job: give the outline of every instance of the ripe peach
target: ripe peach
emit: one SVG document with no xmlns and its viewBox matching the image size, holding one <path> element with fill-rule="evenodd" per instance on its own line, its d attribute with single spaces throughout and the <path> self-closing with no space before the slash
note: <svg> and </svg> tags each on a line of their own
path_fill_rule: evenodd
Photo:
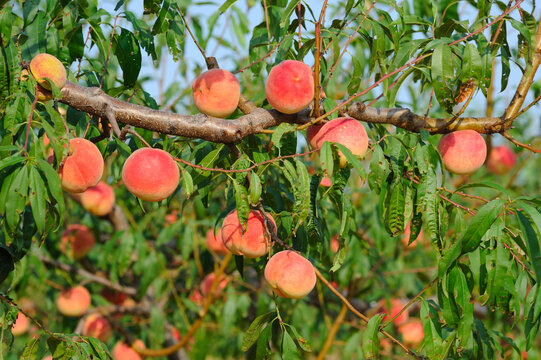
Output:
<svg viewBox="0 0 541 360">
<path fill-rule="evenodd" d="M 204 302 L 204 298 L 200 291 L 197 289 L 195 289 L 191 294 L 190 292 L 189 299 L 192 301 L 197 305 L 200 306 L 202 306 Z"/>
<path fill-rule="evenodd" d="M 65 68 L 61 62 L 54 56 L 46 53 L 42 53 L 35 56 L 30 63 L 30 70 L 38 83 L 40 85 L 47 90 L 51 90 L 50 83 L 44 79 L 49 78 L 57 88 L 61 89 L 65 84 L 67 80 L 67 76 Z"/>
<path fill-rule="evenodd" d="M 438 149 L 442 155 L 443 163 L 448 171 L 452 173 L 461 175 L 473 173 L 482 166 L 485 160 L 487 151 L 486 144 L 482 136 L 474 130 L 461 130 L 444 135 L 440 140 L 438 145 Z"/>
<path fill-rule="evenodd" d="M 403 324 L 398 328 L 398 331 L 402 336 L 403 341 L 406 346 L 410 346 L 415 347 L 420 344 L 424 337 L 424 333 L 423 326 L 420 320 L 417 319 Z"/>
<path fill-rule="evenodd" d="M 84 192 L 81 196 L 81 204 L 87 211 L 96 216 L 103 216 L 111 212 L 114 206 L 115 202 L 115 195 L 113 190 L 111 186 L 101 180 L 96 186 L 90 188 Z"/>
<path fill-rule="evenodd" d="M 151 148 L 141 148 L 132 153 L 125 162 L 122 171 L 122 178 L 127 189 L 133 194 L 139 198 L 146 201 L 160 201 L 165 199 L 173 193 L 178 185 L 180 177 L 179 169 L 177 165 L 170 154 L 164 150 Z"/>
<path fill-rule="evenodd" d="M 142 357 L 131 347 L 125 343 L 119 340 L 114 347 L 112 355 L 114 360 L 142 360 Z M 145 348 L 144 343 L 139 339 L 134 342 L 134 346 Z"/>
<path fill-rule="evenodd" d="M 383 300 L 383 305 L 385 308 L 385 314 L 383 321 L 387 321 L 394 317 L 393 323 L 395 326 L 399 326 L 407 322 L 409 318 L 408 310 L 407 309 L 398 316 L 399 317 L 394 318 L 397 314 L 403 309 L 406 304 L 401 301 L 397 299 L 390 299 L 390 311 L 387 306 Z M 390 317 L 388 316 L 390 313 Z"/>
<path fill-rule="evenodd" d="M 222 239 L 222 232 L 221 227 L 218 231 L 216 236 L 214 235 L 214 231 L 211 229 L 207 231 L 206 238 L 206 245 L 208 249 L 212 252 L 217 255 L 224 255 L 228 253 L 228 250 L 224 244 L 223 240 Z"/>
<path fill-rule="evenodd" d="M 264 218 L 260 212 L 253 210 L 249 212 L 246 230 L 243 235 L 241 225 L 238 218 L 236 209 L 228 214 L 224 220 L 222 227 L 222 237 L 225 247 L 231 252 L 236 255 L 243 255 L 249 258 L 253 258 L 262 256 L 268 253 L 271 247 L 270 240 L 270 235 L 266 230 Z M 268 230 L 276 233 L 276 225 L 272 216 L 268 215 L 269 219 L 275 228 Z"/>
<path fill-rule="evenodd" d="M 127 295 L 121 292 L 116 291 L 108 288 L 104 288 L 101 292 L 100 294 L 108 301 L 113 304 L 118 306 L 123 305 L 124 301 L 128 299 Z"/>
<path fill-rule="evenodd" d="M 289 250 L 285 250 L 277 253 L 272 256 L 265 267 L 264 273 L 266 281 L 275 293 L 280 296 L 288 298 L 299 299 L 309 294 L 316 284 L 316 276 L 313 266 L 310 261 L 293 251 Z"/>
<path fill-rule="evenodd" d="M 314 94 L 314 80 L 313 73 L 310 67 L 302 62 L 293 60 L 286 60 L 273 67 L 269 73 L 265 86 L 265 91 L 266 97 L 270 105 L 275 109 L 286 114 L 291 114 L 299 112 L 309 105 L 313 98 Z"/>
<path fill-rule="evenodd" d="M 87 226 L 79 224 L 72 224 L 67 227 L 61 238 L 60 247 L 61 251 L 66 254 L 77 260 L 85 257 L 91 250 L 94 246 L 95 242 L 94 236 Z"/>
<path fill-rule="evenodd" d="M 330 247 L 332 252 L 335 253 L 339 250 L 339 246 L 338 235 L 334 235 L 331 239 Z"/>
<path fill-rule="evenodd" d="M 49 356 L 47 356 L 41 360 L 53 360 L 53 358 L 50 354 Z"/>
<path fill-rule="evenodd" d="M 309 144 L 311 148 L 316 149 L 317 147 L 315 139 L 316 136 L 319 131 L 323 126 L 323 124 L 317 124 L 311 126 L 306 129 L 306 140 L 308 144 Z"/>
<path fill-rule="evenodd" d="M 204 278 L 201 284 L 200 291 L 202 296 L 204 297 L 208 295 L 209 295 L 211 287 L 213 282 L 216 277 L 215 273 L 210 273 Z M 215 289 L 213 293 L 214 298 L 219 296 L 219 295 L 227 285 L 229 281 L 229 279 L 222 274 L 216 288 Z"/>
<path fill-rule="evenodd" d="M 410 227 L 411 223 L 408 223 L 405 228 L 403 234 L 401 238 L 402 243 L 404 247 L 415 248 L 417 247 L 418 240 L 422 239 L 423 235 L 423 231 L 421 230 L 418 235 L 416 239 L 409 245 L 408 245 L 411 232 Z"/>
<path fill-rule="evenodd" d="M 502 175 L 508 172 L 515 166 L 517 158 L 515 154 L 512 150 L 507 147 L 502 145 L 503 146 L 499 146 L 493 147 L 487 158 L 486 165 L 487 169 L 491 172 L 498 175 Z"/>
<path fill-rule="evenodd" d="M 79 193 L 83 192 L 89 188 L 97 185 L 102 176 L 104 167 L 104 160 L 98 148 L 91 142 L 82 138 L 75 138 L 70 140 L 69 145 L 69 153 L 62 166 L 59 173 L 62 183 L 62 188 L 66 191 L 72 193 Z"/>
<path fill-rule="evenodd" d="M 310 139 L 308 143 L 315 144 L 315 148 L 320 148 L 326 140 L 327 141 L 338 143 L 348 148 L 354 155 L 363 156 L 366 152 L 368 148 L 368 137 L 365 128 L 360 122 L 355 119 L 346 117 L 340 117 L 332 120 L 323 125 L 314 135 L 310 134 Z M 347 160 L 340 150 L 340 166 L 345 167 Z"/>
<path fill-rule="evenodd" d="M 82 334 L 83 336 L 96 338 L 102 342 L 107 342 L 113 334 L 112 328 L 107 320 L 102 316 L 96 313 L 92 313 L 86 317 L 83 326 Z"/>
<path fill-rule="evenodd" d="M 14 336 L 18 336 L 22 335 L 27 332 L 30 326 L 30 319 L 23 314 L 24 313 L 18 312 L 16 320 L 12 327 L 11 331 L 13 335 Z"/>
<path fill-rule="evenodd" d="M 61 292 L 58 297 L 56 302 L 58 310 L 64 315 L 70 317 L 79 317 L 86 313 L 90 305 L 91 301 L 90 294 L 87 289 L 82 286 L 78 286 Z"/>
<path fill-rule="evenodd" d="M 329 187 L 332 185 L 332 181 L 328 176 L 324 176 L 321 181 L 320 184 L 320 186 Z"/>
<path fill-rule="evenodd" d="M 174 209 L 172 211 L 164 216 L 164 220 L 165 226 L 168 226 L 174 224 L 178 219 L 178 211 Z"/>
<path fill-rule="evenodd" d="M 212 69 L 203 73 L 192 82 L 194 104 L 200 112 L 210 116 L 221 118 L 225 118 L 233 113 L 237 107 L 240 95 L 240 87 L 239 82 L 231 72 L 221 69 Z"/>
</svg>

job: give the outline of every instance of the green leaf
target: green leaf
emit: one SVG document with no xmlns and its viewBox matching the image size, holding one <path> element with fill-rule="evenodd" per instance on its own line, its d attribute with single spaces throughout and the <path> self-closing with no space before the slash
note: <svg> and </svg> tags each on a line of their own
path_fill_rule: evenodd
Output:
<svg viewBox="0 0 541 360">
<path fill-rule="evenodd" d="M 25 160 L 27 158 L 23 156 L 10 156 L 0 161 L 0 170 L 16 164 Z"/>
<path fill-rule="evenodd" d="M 36 167 L 32 166 L 30 169 L 30 194 L 29 194 L 33 217 L 39 232 L 43 233 L 45 229 L 46 216 L 47 216 L 45 209 L 46 207 L 46 199 L 45 199 L 47 191 L 43 180 L 39 172 Z"/>
<path fill-rule="evenodd" d="M 42 159 L 37 159 L 38 165 L 41 170 L 44 174 L 46 179 L 47 186 L 51 194 L 57 203 L 58 209 L 58 213 L 60 217 L 58 221 L 58 228 L 63 224 L 64 215 L 65 211 L 64 199 L 60 180 L 59 176 L 51 166 L 48 162 Z"/>
<path fill-rule="evenodd" d="M 256 360 L 261 360 L 266 359 L 268 358 L 269 348 L 269 341 L 271 337 L 272 323 L 271 321 L 261 332 L 260 335 L 257 341 L 256 358 Z"/>
<path fill-rule="evenodd" d="M 245 332 L 242 345 L 242 351 L 246 351 L 256 342 L 260 335 L 265 325 L 271 318 L 276 312 L 272 311 L 259 316 L 251 323 L 251 324 L 247 331 Z"/>
<path fill-rule="evenodd" d="M 379 354 L 379 347 L 378 334 L 379 326 L 383 318 L 384 314 L 377 314 L 371 318 L 367 324 L 363 335 L 361 344 L 364 357 L 367 359 L 374 359 L 378 358 Z"/>
<path fill-rule="evenodd" d="M 285 360 L 295 360 L 300 359 L 300 355 L 298 351 L 298 349 L 294 341 L 285 329 L 283 329 L 282 342 L 281 351 L 282 349 L 282 359 Z"/>
<path fill-rule="evenodd" d="M 334 162 L 333 157 L 331 145 L 332 144 L 327 141 L 325 141 L 321 147 L 320 152 L 320 162 L 323 170 L 326 175 L 330 178 L 332 177 L 333 171 Z"/>
<path fill-rule="evenodd" d="M 341 144 L 337 143 L 335 143 L 335 144 L 343 155 L 345 156 L 349 164 L 351 164 L 356 171 L 361 177 L 363 179 L 367 178 L 366 177 L 366 173 L 362 164 L 358 157 L 355 155 L 347 148 Z"/>
<path fill-rule="evenodd" d="M 256 172 L 251 171 L 251 177 L 249 189 L 249 194 L 250 204 L 255 205 L 258 203 L 261 196 L 262 190 L 261 182 L 259 177 Z"/>
<path fill-rule="evenodd" d="M 180 167 L 182 175 L 183 183 L 183 188 L 186 194 L 187 198 L 189 198 L 193 192 L 194 190 L 194 186 L 192 177 L 188 171 L 182 167 Z"/>
<path fill-rule="evenodd" d="M 283 12 L 281 17 L 280 28 L 286 28 L 292 13 L 297 6 L 299 1 L 295 0 L 291 0 L 288 5 L 286 9 Z"/>
<path fill-rule="evenodd" d="M 141 67 L 141 53 L 138 41 L 131 31 L 121 28 L 121 35 L 114 34 L 113 41 L 115 45 L 114 52 L 117 57 L 123 73 L 124 87 L 131 88 L 135 86 Z"/>
<path fill-rule="evenodd" d="M 526 216 L 522 211 L 517 209 L 516 214 L 523 236 L 526 241 L 528 257 L 532 263 L 537 283 L 541 278 L 541 252 L 538 237 L 530 222 Z M 541 233 L 541 215 L 538 210 L 526 203 L 521 201 L 519 204 L 526 213 L 537 228 L 538 234 Z"/>
<path fill-rule="evenodd" d="M 463 81 L 468 81 L 470 78 L 479 79 L 482 77 L 482 60 L 478 50 L 476 46 L 470 43 L 467 43 L 464 48 L 463 57 L 463 61 L 462 72 L 460 78 Z"/>
<path fill-rule="evenodd" d="M 12 257 L 9 252 L 5 249 L 1 247 L 0 248 L 0 284 L 8 277 L 10 272 L 14 270 L 14 263 Z"/>
<path fill-rule="evenodd" d="M 300 335 L 296 329 L 296 328 L 289 324 L 288 329 L 292 334 L 293 338 L 297 341 L 297 343 L 301 348 L 303 351 L 310 352 L 312 351 L 312 349 L 307 339 L 306 339 Z"/>
<path fill-rule="evenodd" d="M 500 199 L 496 199 L 484 205 L 477 213 L 474 217 L 470 225 L 461 240 L 463 253 L 471 252 L 480 245 L 481 239 L 488 230 L 497 219 L 500 212 L 502 212 L 505 201 Z"/>
<path fill-rule="evenodd" d="M 234 191 L 235 198 L 236 202 L 237 215 L 240 223 L 243 229 L 245 230 L 247 225 L 249 210 L 249 204 L 247 190 L 243 185 L 239 184 L 235 181 L 233 181 Z"/>
<path fill-rule="evenodd" d="M 237 0 L 226 0 L 218 10 L 219 12 L 224 13 L 230 6 L 234 4 Z"/>
<path fill-rule="evenodd" d="M 443 80 L 447 80 L 453 78 L 454 74 L 453 64 L 451 60 L 453 55 L 450 46 L 446 44 L 440 44 L 435 47 L 432 55 L 431 64 L 431 75 L 433 80 L 439 79 Z"/>
<path fill-rule="evenodd" d="M 296 127 L 294 124 L 286 123 L 282 123 L 277 127 L 276 127 L 272 135 L 271 139 L 273 143 L 276 148 L 281 149 L 281 147 L 285 144 L 282 144 L 282 138 L 284 134 L 289 133 L 295 131 Z"/>
</svg>

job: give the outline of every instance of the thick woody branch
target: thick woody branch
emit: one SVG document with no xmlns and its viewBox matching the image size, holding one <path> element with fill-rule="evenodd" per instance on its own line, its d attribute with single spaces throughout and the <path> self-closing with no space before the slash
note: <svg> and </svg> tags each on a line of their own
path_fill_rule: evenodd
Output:
<svg viewBox="0 0 541 360">
<path fill-rule="evenodd" d="M 122 101 L 105 94 L 101 89 L 84 87 L 73 83 L 68 82 L 62 90 L 62 97 L 60 101 L 76 109 L 100 117 L 113 117 L 120 123 L 166 134 L 205 140 L 217 143 L 233 143 L 239 141 L 248 136 L 259 133 L 266 129 L 277 126 L 283 122 L 299 124 L 306 124 L 313 120 L 310 116 L 310 107 L 293 115 L 283 114 L 275 110 L 268 110 L 254 107 L 247 99 L 242 98 L 239 104 L 248 113 L 234 120 L 228 120 L 211 117 L 203 114 L 189 115 L 182 115 L 156 110 Z M 459 118 L 429 118 L 412 113 L 409 109 L 402 108 L 382 109 L 367 107 L 360 103 L 354 103 L 341 111 L 354 118 L 369 123 L 390 124 L 414 132 L 424 129 L 434 134 L 448 133 L 453 131 L 471 129 L 483 134 L 502 133 L 505 129 L 503 118 L 496 117 L 484 118 L 463 117 Z"/>
</svg>

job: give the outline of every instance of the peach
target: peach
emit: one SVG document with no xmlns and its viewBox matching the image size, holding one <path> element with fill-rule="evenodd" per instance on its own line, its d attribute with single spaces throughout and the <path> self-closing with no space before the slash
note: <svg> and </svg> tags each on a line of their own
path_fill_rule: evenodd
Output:
<svg viewBox="0 0 541 360">
<path fill-rule="evenodd" d="M 320 186 L 326 187 L 330 187 L 332 185 L 332 181 L 328 176 L 324 176 L 321 181 L 320 184 Z"/>
<path fill-rule="evenodd" d="M 310 261 L 293 251 L 289 250 L 285 250 L 277 253 L 272 256 L 266 265 L 264 272 L 265 279 L 274 292 L 281 297 L 299 299 L 309 294 L 316 284 L 316 276 L 313 266 Z"/>
<path fill-rule="evenodd" d="M 323 124 L 317 124 L 311 126 L 307 128 L 306 133 L 306 140 L 308 144 L 309 144 L 311 148 L 316 149 L 317 147 L 315 140 L 316 135 L 323 126 Z"/>
<path fill-rule="evenodd" d="M 67 78 L 66 70 L 62 63 L 54 56 L 46 53 L 42 53 L 35 56 L 30 63 L 30 70 L 39 85 L 47 90 L 51 90 L 50 83 L 44 79 L 47 78 L 51 80 L 57 88 L 61 89 L 65 85 Z"/>
<path fill-rule="evenodd" d="M 47 356 L 41 360 L 53 360 L 53 358 L 50 354 L 49 356 Z"/>
<path fill-rule="evenodd" d="M 56 302 L 58 310 L 64 315 L 70 317 L 79 317 L 85 314 L 90 306 L 91 300 L 90 294 L 87 289 L 82 286 L 78 286 L 61 292 L 58 297 Z"/>
<path fill-rule="evenodd" d="M 206 238 L 206 245 L 208 249 L 212 252 L 217 255 L 224 255 L 228 253 L 228 249 L 226 248 L 222 239 L 222 232 L 221 227 L 218 231 L 216 236 L 214 235 L 214 231 L 211 229 L 207 231 Z"/>
<path fill-rule="evenodd" d="M 339 248 L 339 246 L 338 235 L 334 235 L 331 239 L 330 246 L 332 252 L 334 253 L 338 252 Z"/>
<path fill-rule="evenodd" d="M 18 336 L 22 335 L 27 332 L 30 326 L 30 319 L 23 314 L 24 313 L 18 312 L 16 320 L 12 327 L 11 331 L 13 335 L 14 336 Z"/>
<path fill-rule="evenodd" d="M 486 165 L 487 169 L 491 172 L 498 175 L 502 175 L 508 172 L 515 166 L 517 159 L 516 155 L 512 150 L 507 147 L 502 145 L 503 146 L 499 146 L 493 147 L 487 158 Z"/>
<path fill-rule="evenodd" d="M 216 277 L 215 273 L 210 273 L 204 278 L 201 284 L 200 291 L 202 296 L 204 297 L 209 295 L 210 293 L 211 287 Z M 229 280 L 222 274 L 216 288 L 215 289 L 213 293 L 213 297 L 218 297 L 219 295 L 227 285 Z"/>
<path fill-rule="evenodd" d="M 408 245 L 411 232 L 410 227 L 411 223 L 408 223 L 405 228 L 401 239 L 402 243 L 405 247 L 416 248 L 417 246 L 418 240 L 422 239 L 423 235 L 423 231 L 421 230 L 418 235 L 416 239 L 410 244 Z"/>
<path fill-rule="evenodd" d="M 196 290 L 195 290 L 189 295 L 189 299 L 197 305 L 200 306 L 202 306 L 204 302 L 204 298 L 200 291 L 197 288 Z"/>
<path fill-rule="evenodd" d="M 81 196 L 81 203 L 84 209 L 96 216 L 104 216 L 111 212 L 114 206 L 115 202 L 115 195 L 113 190 L 111 186 L 101 180 L 96 186 L 90 188 L 84 192 Z"/>
<path fill-rule="evenodd" d="M 120 341 L 116 343 L 113 349 L 112 355 L 114 360 L 141 360 L 142 358 L 134 349 L 125 343 Z M 134 342 L 134 346 L 142 348 L 146 347 L 142 341 L 138 339 Z"/>
<path fill-rule="evenodd" d="M 174 209 L 170 213 L 165 215 L 164 218 L 164 222 L 165 226 L 168 226 L 174 224 L 178 219 L 178 211 Z"/>
<path fill-rule="evenodd" d="M 94 246 L 95 242 L 94 236 L 87 226 L 79 224 L 72 224 L 67 227 L 61 238 L 60 247 L 61 251 L 65 254 L 67 254 L 76 260 L 84 258 L 91 250 Z"/>
<path fill-rule="evenodd" d="M 224 220 L 222 227 L 222 237 L 225 247 L 231 252 L 236 255 L 243 255 L 249 258 L 253 258 L 262 256 L 268 253 L 271 247 L 271 240 L 270 235 L 266 230 L 264 218 L 260 212 L 254 210 L 250 210 L 247 224 L 246 231 L 242 234 L 242 228 L 237 215 L 237 210 L 235 209 L 228 214 Z M 276 225 L 272 216 L 268 215 L 269 220 L 273 225 L 273 229 L 268 229 L 276 234 Z"/>
<path fill-rule="evenodd" d="M 480 168 L 483 164 L 485 160 L 487 151 L 486 144 L 482 136 L 474 130 L 462 130 L 443 135 L 439 142 L 438 149 L 441 154 L 445 167 L 449 172 L 460 175 L 471 174 Z"/>
<path fill-rule="evenodd" d="M 316 134 L 310 134 L 309 144 L 315 144 L 314 148 L 321 148 L 321 147 L 325 141 L 338 143 L 348 148 L 355 156 L 363 156 L 366 152 L 368 148 L 368 137 L 365 128 L 360 122 L 355 119 L 347 117 L 340 117 L 332 120 L 321 126 Z M 339 150 L 340 158 L 340 166 L 344 167 L 347 161 L 344 155 Z"/>
<path fill-rule="evenodd" d="M 102 316 L 96 313 L 92 313 L 86 317 L 83 326 L 82 334 L 83 336 L 96 338 L 102 342 L 107 342 L 113 334 L 112 328 L 107 320 Z"/>
<path fill-rule="evenodd" d="M 109 302 L 115 305 L 119 306 L 123 304 L 128 298 L 129 297 L 125 294 L 108 288 L 104 288 L 101 292 L 100 294 Z"/>
<path fill-rule="evenodd" d="M 221 69 L 212 69 L 203 73 L 193 81 L 192 85 L 194 104 L 199 111 L 204 114 L 220 118 L 224 118 L 232 114 L 235 110 L 239 101 L 240 95 L 240 87 L 239 82 L 231 72 Z"/>
<path fill-rule="evenodd" d="M 173 193 L 177 187 L 179 182 L 180 176 L 179 168 L 169 153 L 161 149 L 147 148 L 141 148 L 132 153 L 125 162 L 122 171 L 122 178 L 126 187 L 132 194 L 141 199 L 147 201 L 160 201 L 165 199 Z"/>
<path fill-rule="evenodd" d="M 407 322 L 409 318 L 408 310 L 407 309 L 398 316 L 399 317 L 394 318 L 398 313 L 403 309 L 406 304 L 401 301 L 397 299 L 390 299 L 390 312 L 386 305 L 384 305 L 385 309 L 385 314 L 383 321 L 386 321 L 394 317 L 393 324 L 396 326 L 399 326 Z M 390 313 L 390 318 L 389 316 Z"/>
<path fill-rule="evenodd" d="M 85 191 L 89 188 L 97 185 L 103 174 L 104 164 L 103 158 L 98 148 L 91 142 L 82 138 L 75 138 L 70 140 L 69 145 L 69 153 L 62 166 L 59 173 L 61 180 L 63 189 L 68 192 L 73 193 L 80 193 Z"/>
<path fill-rule="evenodd" d="M 267 100 L 272 107 L 280 112 L 287 114 L 293 114 L 302 110 L 308 106 L 314 97 L 314 80 L 313 73 L 310 67 L 302 62 L 293 60 L 286 60 L 273 67 L 269 73 L 265 86 L 265 92 Z"/>
<path fill-rule="evenodd" d="M 417 319 L 403 324 L 399 326 L 398 331 L 402 336 L 403 341 L 406 346 L 411 346 L 415 347 L 420 344 L 424 337 L 424 333 L 423 326 L 420 320 Z"/>
</svg>

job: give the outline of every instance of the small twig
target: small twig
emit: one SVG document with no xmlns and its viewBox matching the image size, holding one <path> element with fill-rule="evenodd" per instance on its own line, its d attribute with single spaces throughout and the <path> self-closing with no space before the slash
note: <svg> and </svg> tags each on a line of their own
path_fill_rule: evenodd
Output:
<svg viewBox="0 0 541 360">
<path fill-rule="evenodd" d="M 29 136 L 29 134 L 31 131 L 31 125 L 35 108 L 38 98 L 37 93 L 38 89 L 38 85 L 36 84 L 34 100 L 33 100 L 30 113 L 28 120 L 27 127 L 26 135 L 25 138 L 24 151 L 26 158 L 28 155 L 27 148 Z"/>
<path fill-rule="evenodd" d="M 507 132 L 503 132 L 502 135 L 514 144 L 518 146 L 522 147 L 536 153 L 541 153 L 541 149 L 537 149 L 527 144 L 523 143 L 520 142 L 515 139 L 509 134 Z"/>
<path fill-rule="evenodd" d="M 108 279 L 104 277 L 96 275 L 85 270 L 48 258 L 44 256 L 39 256 L 40 261 L 58 268 L 64 271 L 77 274 L 94 282 L 98 283 L 116 291 L 124 293 L 131 296 L 135 296 L 137 294 L 137 290 L 135 288 L 123 286 L 119 284 L 114 284 Z"/>
<path fill-rule="evenodd" d="M 116 26 L 119 15 L 116 15 L 114 19 L 114 23 L 112 31 L 111 30 L 110 41 L 109 46 L 105 62 L 103 67 L 102 76 L 100 82 L 99 88 L 101 89 L 103 85 L 104 80 L 107 67 L 110 58 L 110 54 L 115 33 Z"/>
<path fill-rule="evenodd" d="M 138 132 L 133 129 L 128 125 L 123 128 L 120 134 L 119 139 L 124 142 L 126 134 L 128 134 L 128 133 L 136 137 L 147 147 L 151 147 L 151 146 Z"/>
<path fill-rule="evenodd" d="M 323 360 L 330 349 L 332 345 L 338 331 L 346 315 L 348 310 L 346 305 L 347 304 L 343 303 L 339 313 L 334 322 L 332 327 L 329 332 L 322 348 L 320 352 L 317 357 L 317 360 Z"/>
</svg>

